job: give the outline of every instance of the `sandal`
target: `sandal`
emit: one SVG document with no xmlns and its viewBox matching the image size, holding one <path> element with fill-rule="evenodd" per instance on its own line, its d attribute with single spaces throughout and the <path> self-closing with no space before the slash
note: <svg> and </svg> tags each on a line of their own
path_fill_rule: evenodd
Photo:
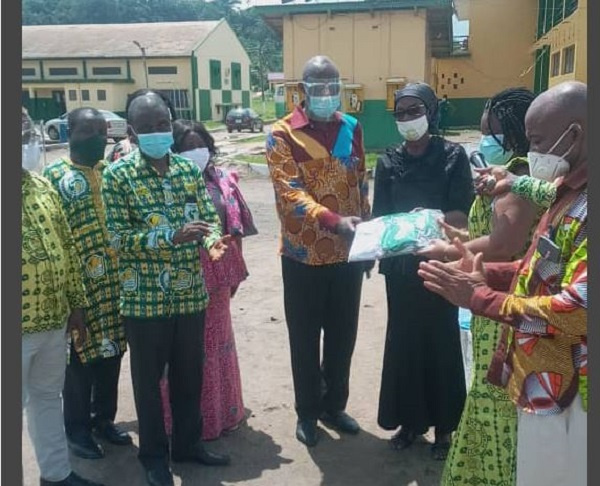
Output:
<svg viewBox="0 0 600 486">
<path fill-rule="evenodd" d="M 400 431 L 395 434 L 390 440 L 390 446 L 395 450 L 402 450 L 407 448 L 411 446 L 416 439 L 418 435 L 417 433 L 409 429 L 403 427 Z"/>
</svg>

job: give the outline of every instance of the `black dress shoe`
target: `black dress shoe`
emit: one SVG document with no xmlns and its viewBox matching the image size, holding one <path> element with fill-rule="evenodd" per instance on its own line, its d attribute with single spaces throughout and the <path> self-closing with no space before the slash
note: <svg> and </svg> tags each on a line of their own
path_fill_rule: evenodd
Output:
<svg viewBox="0 0 600 486">
<path fill-rule="evenodd" d="M 312 447 L 316 445 L 318 441 L 318 435 L 317 420 L 313 419 L 299 419 L 297 423 L 296 434 L 296 438 L 301 442 L 307 446 Z"/>
<path fill-rule="evenodd" d="M 75 438 L 68 438 L 68 444 L 71 451 L 75 456 L 85 459 L 99 459 L 104 457 L 104 452 L 101 446 L 93 440 L 91 434 Z"/>
<path fill-rule="evenodd" d="M 223 455 L 209 451 L 199 444 L 192 452 L 185 454 L 172 454 L 172 461 L 176 463 L 187 462 L 192 462 L 210 466 L 224 466 L 229 465 L 231 461 L 229 456 Z"/>
<path fill-rule="evenodd" d="M 333 412 L 334 413 L 326 412 L 320 417 L 321 421 L 332 428 L 342 432 L 355 435 L 361 430 L 356 420 L 343 411 Z"/>
<path fill-rule="evenodd" d="M 402 427 L 400 431 L 395 434 L 390 440 L 390 446 L 395 450 L 402 450 L 407 448 L 411 446 L 417 438 L 419 434 L 412 430 L 406 427 Z"/>
<path fill-rule="evenodd" d="M 71 473 L 66 479 L 57 482 L 53 481 L 49 481 L 42 478 L 40 480 L 40 486 L 105 486 L 101 483 L 98 483 L 81 477 L 72 471 Z"/>
<path fill-rule="evenodd" d="M 121 429 L 117 426 L 111 421 L 107 421 L 99 424 L 95 427 L 95 432 L 98 437 L 112 444 L 117 445 L 130 445 L 134 442 L 131 437 L 128 433 Z"/>
<path fill-rule="evenodd" d="M 149 486 L 174 486 L 173 476 L 170 469 L 166 464 L 162 466 L 158 466 L 146 469 L 146 476 L 147 482 Z"/>
</svg>

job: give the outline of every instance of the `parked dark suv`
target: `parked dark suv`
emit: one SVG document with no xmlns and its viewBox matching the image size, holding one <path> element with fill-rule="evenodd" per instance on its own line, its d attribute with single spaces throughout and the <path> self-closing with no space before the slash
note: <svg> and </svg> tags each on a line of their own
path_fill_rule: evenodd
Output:
<svg viewBox="0 0 600 486">
<path fill-rule="evenodd" d="M 249 129 L 252 133 L 257 132 L 262 132 L 264 124 L 262 119 L 254 110 L 245 108 L 236 108 L 229 111 L 226 117 L 226 124 L 227 130 L 230 134 L 235 128 L 238 132 Z"/>
</svg>

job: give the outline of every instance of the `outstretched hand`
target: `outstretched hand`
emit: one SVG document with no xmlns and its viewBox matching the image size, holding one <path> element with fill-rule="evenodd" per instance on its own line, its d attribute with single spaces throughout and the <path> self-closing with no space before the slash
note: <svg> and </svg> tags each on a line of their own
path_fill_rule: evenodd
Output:
<svg viewBox="0 0 600 486">
<path fill-rule="evenodd" d="M 422 262 L 418 271 L 419 276 L 424 279 L 424 285 L 427 289 L 440 295 L 453 304 L 465 308 L 469 308 L 471 299 L 476 288 L 485 284 L 486 280 L 482 253 L 474 255 L 457 239 L 455 245 L 463 255 L 459 261 L 450 263 L 444 263 L 437 261 Z"/>
</svg>

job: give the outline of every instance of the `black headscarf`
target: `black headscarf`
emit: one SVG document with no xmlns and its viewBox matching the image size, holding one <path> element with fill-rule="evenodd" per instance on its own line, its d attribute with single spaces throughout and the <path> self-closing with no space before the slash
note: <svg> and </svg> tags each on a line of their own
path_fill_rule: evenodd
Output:
<svg viewBox="0 0 600 486">
<path fill-rule="evenodd" d="M 429 132 L 433 134 L 438 133 L 439 119 L 438 99 L 432 88 L 427 83 L 412 83 L 407 85 L 402 89 L 395 92 L 394 95 L 394 107 L 397 108 L 398 101 L 402 98 L 408 97 L 412 97 L 420 99 L 426 107 L 426 114 L 429 124 Z"/>
</svg>

